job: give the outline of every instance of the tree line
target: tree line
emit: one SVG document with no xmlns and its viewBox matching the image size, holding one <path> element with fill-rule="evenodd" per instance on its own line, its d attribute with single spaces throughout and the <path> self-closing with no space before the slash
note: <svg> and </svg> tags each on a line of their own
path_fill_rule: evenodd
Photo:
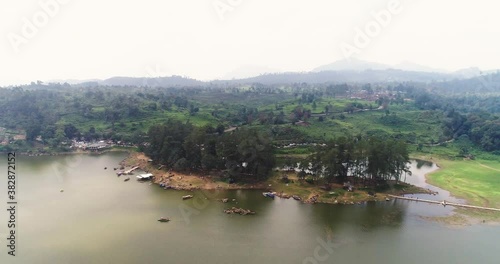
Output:
<svg viewBox="0 0 500 264">
<path fill-rule="evenodd" d="M 148 134 L 148 142 L 140 148 L 157 164 L 165 165 L 178 171 L 206 172 L 212 170 L 224 171 L 224 175 L 234 180 L 247 178 L 254 179 L 265 179 L 275 164 L 274 148 L 268 134 L 264 131 L 253 129 L 240 129 L 225 133 L 223 126 L 214 127 L 210 126 L 196 127 L 189 123 L 169 119 L 166 123 L 150 127 Z"/>
<path fill-rule="evenodd" d="M 345 182 L 350 177 L 365 182 L 366 184 L 392 180 L 399 181 L 401 176 L 406 173 L 410 173 L 408 165 L 409 161 L 409 153 L 407 148 L 407 144 L 400 140 L 388 139 L 383 139 L 375 137 L 366 138 L 360 137 L 341 137 L 330 141 L 323 145 L 319 146 L 316 152 L 303 164 L 308 164 L 301 166 L 304 172 L 308 168 L 316 178 L 322 177 L 329 182 Z"/>
<path fill-rule="evenodd" d="M 500 117 L 481 111 L 469 113 L 465 115 L 457 112 L 452 109 L 446 113 L 447 118 L 444 123 L 444 129 L 445 135 L 455 139 L 465 139 L 479 146 L 486 151 L 496 152 L 500 152 Z"/>
<path fill-rule="evenodd" d="M 488 97 L 474 95 L 470 96 L 460 96 L 448 97 L 423 91 L 420 91 L 415 97 L 415 105 L 423 110 L 438 110 L 442 112 L 443 116 L 443 131 L 445 136 L 449 139 L 464 139 L 470 142 L 486 151 L 493 152 L 500 152 L 500 117 L 497 113 L 500 108 L 500 96 L 492 94 Z"/>
</svg>

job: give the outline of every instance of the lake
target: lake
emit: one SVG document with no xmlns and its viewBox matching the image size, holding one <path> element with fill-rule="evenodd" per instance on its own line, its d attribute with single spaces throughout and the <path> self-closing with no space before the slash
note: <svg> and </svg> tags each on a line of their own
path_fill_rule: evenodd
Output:
<svg viewBox="0 0 500 264">
<path fill-rule="evenodd" d="M 497 244 L 500 226 L 490 225 L 477 225 L 461 227 L 451 227 L 424 219 L 429 216 L 443 216 L 452 214 L 453 208 L 399 200 L 352 205 L 303 204 L 294 200 L 265 198 L 260 191 L 204 191 L 194 192 L 195 199 L 181 200 L 189 192 L 164 190 L 158 186 L 139 182 L 134 179 L 124 183 L 124 176 L 118 178 L 113 170 L 126 155 L 122 152 L 100 155 L 80 155 L 33 157 L 17 157 L 18 189 L 18 230 L 16 257 L 7 256 L 7 212 L 4 208 L 0 214 L 0 263 L 214 263 L 420 263 L 498 263 L 500 252 Z M 431 163 L 413 161 L 411 165 L 413 174 L 406 181 L 438 191 L 438 195 L 418 195 L 423 198 L 453 201 L 448 192 L 426 184 L 423 175 L 438 168 Z M 257 211 L 256 216 L 224 215 L 223 210 L 231 205 Z M 4 155 L 0 170 L 5 176 L 7 156 Z M 237 201 L 225 204 L 215 200 L 226 197 Z M 157 221 L 162 215 L 173 220 L 164 224 Z M 7 180 L 4 176 L 0 186 L 1 190 L 7 190 Z M 1 191 L 3 206 L 7 208 L 6 192 Z"/>
</svg>

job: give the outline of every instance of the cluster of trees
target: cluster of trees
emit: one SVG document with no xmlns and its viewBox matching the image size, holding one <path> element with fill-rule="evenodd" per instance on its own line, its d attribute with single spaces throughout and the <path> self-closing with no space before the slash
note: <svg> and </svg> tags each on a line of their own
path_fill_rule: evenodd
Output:
<svg viewBox="0 0 500 264">
<path fill-rule="evenodd" d="M 258 119 L 260 124 L 265 125 L 275 125 L 284 124 L 286 123 L 285 119 L 285 115 L 283 111 L 281 111 L 277 114 L 276 114 L 272 111 L 263 111 L 259 113 Z"/>
<path fill-rule="evenodd" d="M 333 113 L 340 119 L 346 119 L 344 112 L 353 113 L 363 109 L 372 109 L 382 105 L 387 114 L 374 121 L 389 127 L 396 127 L 419 122 L 395 113 L 390 107 L 394 107 L 397 111 L 412 111 L 416 108 L 437 114 L 429 118 L 443 120 L 443 136 L 440 132 L 438 141 L 443 142 L 453 138 L 468 138 L 470 142 L 488 151 L 500 151 L 499 130 L 500 97 L 496 88 L 488 94 L 473 94 L 465 90 L 465 86 L 476 82 L 464 82 L 464 86 L 456 91 L 451 87 L 435 84 L 439 89 L 429 92 L 429 85 L 420 83 L 403 83 L 399 84 L 383 83 L 366 84 L 358 83 L 333 84 L 329 83 L 311 84 L 300 82 L 281 85 L 267 85 L 255 83 L 249 87 L 217 82 L 195 87 L 181 87 L 100 86 L 96 85 L 85 86 L 46 84 L 39 82 L 20 87 L 0 89 L 0 126 L 17 131 L 26 131 L 28 141 L 33 141 L 41 136 L 42 142 L 48 146 L 55 147 L 71 138 L 108 139 L 138 143 L 144 141 L 144 135 L 151 123 L 164 121 L 168 117 L 191 120 L 198 125 L 223 123 L 227 126 L 247 126 L 262 129 L 273 128 L 275 140 L 309 141 L 322 140 L 321 133 L 309 133 L 302 128 L 303 135 L 282 133 L 286 124 L 291 124 L 301 120 L 311 122 L 313 132 L 317 115 L 317 121 L 329 121 Z M 373 104 L 362 100 L 351 102 L 344 106 L 330 103 L 326 106 L 324 99 L 328 97 L 350 97 L 357 94 L 382 95 Z M 378 136 L 382 130 L 364 130 L 366 135 Z M 488 84 L 500 83 L 498 73 Z M 414 140 L 418 135 L 411 135 L 406 142 L 419 143 Z M 336 122 L 324 122 L 335 130 Z"/>
<path fill-rule="evenodd" d="M 228 113 L 228 119 L 232 122 L 236 124 L 247 124 L 251 123 L 258 117 L 259 113 L 258 109 L 256 108 L 249 107 L 245 106 L 241 106 L 233 113 Z"/>
<path fill-rule="evenodd" d="M 406 143 L 392 139 L 382 139 L 374 137 L 369 138 L 357 137 L 341 137 L 331 141 L 326 144 L 319 147 L 317 151 L 308 162 L 309 166 L 307 169 L 311 170 L 316 177 L 323 177 L 330 182 L 333 181 L 343 182 L 347 180 L 347 177 L 353 177 L 360 180 L 371 182 L 394 180 L 399 181 L 401 176 L 405 173 L 410 173 L 408 165 L 409 161 L 409 155 Z"/>
<path fill-rule="evenodd" d="M 473 143 L 488 151 L 495 151 L 500 152 L 500 117 L 484 112 L 475 112 L 465 115 L 452 110 L 447 113 L 447 117 L 444 122 L 444 128 L 445 134 L 451 138 L 469 139 Z"/>
<path fill-rule="evenodd" d="M 197 94 L 196 90 L 189 93 L 181 89 L 151 89 L 147 90 L 136 87 L 94 87 L 76 88 L 69 85 L 45 84 L 39 82 L 28 86 L 0 89 L 0 108 L 3 112 L 0 116 L 0 127 L 26 131 L 27 142 L 34 142 L 40 135 L 42 143 L 55 148 L 65 141 L 76 138 L 83 138 L 87 140 L 106 139 L 136 143 L 142 140 L 142 135 L 143 124 L 141 120 L 148 119 L 152 113 L 159 111 L 168 111 L 187 112 L 192 116 L 197 114 L 201 109 L 188 99 L 187 94 Z"/>
<path fill-rule="evenodd" d="M 312 114 L 310 109 L 306 109 L 302 106 L 298 105 L 300 106 L 295 107 L 292 111 L 290 115 L 290 119 L 292 120 L 292 123 L 294 123 L 300 120 L 306 121 L 310 118 Z"/>
<path fill-rule="evenodd" d="M 330 85 L 326 87 L 325 92 L 326 95 L 334 97 L 339 96 L 347 96 L 350 90 L 350 87 L 346 84 L 339 84 L 337 85 Z"/>
<path fill-rule="evenodd" d="M 500 107 L 500 100 L 498 96 L 493 94 L 489 97 L 474 95 L 465 95 L 459 96 L 455 95 L 451 97 L 444 96 L 442 90 L 440 94 L 434 94 L 424 91 L 417 90 L 415 94 L 415 105 L 421 109 L 440 111 L 443 116 L 443 134 L 449 139 L 466 139 L 484 150 L 492 152 L 500 152 L 500 117 L 497 112 Z"/>
<path fill-rule="evenodd" d="M 0 89 L 0 107 L 1 111 L 0 118 L 0 122 L 1 126 L 9 128 L 25 128 L 33 124 L 38 124 L 42 126 L 55 123 L 59 118 L 58 111 L 64 106 L 64 96 L 58 92 L 48 91 L 26 91 L 22 89 Z"/>
<path fill-rule="evenodd" d="M 302 93 L 298 101 L 299 104 L 305 103 L 303 104 L 309 104 L 315 102 L 317 94 L 313 93 Z"/>
<path fill-rule="evenodd" d="M 143 146 L 143 150 L 155 163 L 165 165 L 179 171 L 202 171 L 217 170 L 224 171 L 227 176 L 236 179 L 244 177 L 258 179 L 266 178 L 274 165 L 274 149 L 269 136 L 265 132 L 254 129 L 240 129 L 225 134 L 222 126 L 215 128 L 211 126 L 195 127 L 191 124 L 169 119 L 165 124 L 152 126 L 148 133 L 148 143 Z"/>
</svg>

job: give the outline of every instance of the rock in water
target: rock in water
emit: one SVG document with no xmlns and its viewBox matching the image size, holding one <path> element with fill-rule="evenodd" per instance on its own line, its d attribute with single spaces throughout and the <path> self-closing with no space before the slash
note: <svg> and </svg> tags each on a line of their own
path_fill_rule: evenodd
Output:
<svg viewBox="0 0 500 264">
<path fill-rule="evenodd" d="M 251 215 L 255 214 L 255 212 L 247 209 L 233 207 L 230 209 L 226 209 L 225 208 L 224 213 L 229 214 L 234 214 L 247 215 Z"/>
</svg>

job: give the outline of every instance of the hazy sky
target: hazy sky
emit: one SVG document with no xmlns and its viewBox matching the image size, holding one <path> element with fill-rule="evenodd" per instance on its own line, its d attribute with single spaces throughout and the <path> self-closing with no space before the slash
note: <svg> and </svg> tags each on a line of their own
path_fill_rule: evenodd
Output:
<svg viewBox="0 0 500 264">
<path fill-rule="evenodd" d="M 308 71 L 318 66 L 346 58 L 340 47 L 352 47 L 356 49 L 355 57 L 365 60 L 393 64 L 406 61 L 449 70 L 477 66 L 484 70 L 500 68 L 500 5 L 499 1 L 405 0 L 357 0 L 139 0 L 0 0 L 0 85 L 28 82 L 34 80 L 107 78 L 114 76 L 131 76 L 184 75 L 203 80 L 219 78 L 243 66 L 249 66 L 256 71 L 261 68 L 283 71 Z M 356 46 L 355 38 L 361 31 L 366 33 L 367 29 L 370 36 Z M 382 18 L 389 22 L 378 22 L 373 13 L 383 12 Z M 41 3 L 49 3 L 45 8 Z"/>
</svg>

